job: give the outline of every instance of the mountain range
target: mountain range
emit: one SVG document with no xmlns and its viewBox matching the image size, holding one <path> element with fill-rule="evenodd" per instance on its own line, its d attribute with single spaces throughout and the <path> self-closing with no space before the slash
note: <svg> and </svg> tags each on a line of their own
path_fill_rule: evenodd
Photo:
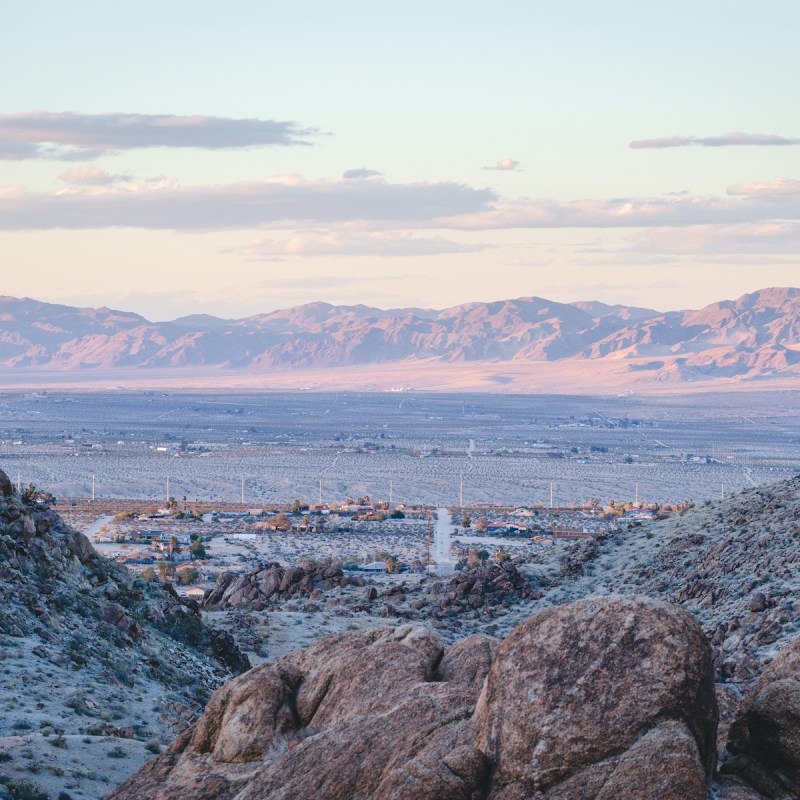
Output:
<svg viewBox="0 0 800 800">
<path fill-rule="evenodd" d="M 383 310 L 362 305 L 339 306 L 318 302 L 238 319 L 223 319 L 200 313 L 165 322 L 152 322 L 137 314 L 106 308 L 81 308 L 10 297 L 0 297 L 0 370 L 16 373 L 23 370 L 67 371 L 160 368 L 217 368 L 261 373 L 291 369 L 309 370 L 370 365 L 421 362 L 441 364 L 525 364 L 539 362 L 594 363 L 612 362 L 630 375 L 640 374 L 654 380 L 688 380 L 800 376 L 800 288 L 768 288 L 698 309 L 666 312 L 594 301 L 563 304 L 535 296 L 495 302 L 474 302 L 440 310 L 412 308 Z"/>
</svg>

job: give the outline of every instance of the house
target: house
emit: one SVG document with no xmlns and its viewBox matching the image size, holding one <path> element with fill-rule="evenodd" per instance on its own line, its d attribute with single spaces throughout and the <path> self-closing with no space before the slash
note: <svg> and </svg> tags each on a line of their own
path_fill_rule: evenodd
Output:
<svg viewBox="0 0 800 800">
<path fill-rule="evenodd" d="M 385 561 L 381 561 L 371 562 L 371 563 L 359 566 L 358 568 L 360 571 L 375 572 L 388 572 L 388 567 Z"/>
</svg>

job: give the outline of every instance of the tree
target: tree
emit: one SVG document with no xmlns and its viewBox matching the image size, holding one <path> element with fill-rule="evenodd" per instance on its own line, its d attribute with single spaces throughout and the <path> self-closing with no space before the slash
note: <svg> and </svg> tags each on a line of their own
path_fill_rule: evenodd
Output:
<svg viewBox="0 0 800 800">
<path fill-rule="evenodd" d="M 471 524 L 471 519 L 470 515 L 465 513 L 462 518 L 462 527 L 466 529 L 466 528 L 470 528 Z"/>
<path fill-rule="evenodd" d="M 156 575 L 155 571 L 152 566 L 146 566 L 140 574 L 141 578 L 149 582 L 155 580 Z"/>
<path fill-rule="evenodd" d="M 160 561 L 157 565 L 158 576 L 162 581 L 166 582 L 170 576 L 174 574 L 175 570 L 174 566 L 171 562 L 165 561 Z"/>
<path fill-rule="evenodd" d="M 192 566 L 185 566 L 178 571 L 177 574 L 178 579 L 181 585 L 189 585 L 195 582 L 199 576 L 198 570 Z"/>
<path fill-rule="evenodd" d="M 303 504 L 299 499 L 295 499 L 292 503 L 292 514 L 297 515 L 301 514 L 303 510 Z"/>
<path fill-rule="evenodd" d="M 482 517 L 476 521 L 475 526 L 475 530 L 479 532 L 483 532 L 487 530 L 488 524 L 488 518 Z"/>
<path fill-rule="evenodd" d="M 170 557 L 181 552 L 180 544 L 176 536 L 172 536 L 169 541 L 168 546 L 168 552 Z"/>
<path fill-rule="evenodd" d="M 201 538 L 196 538 L 189 547 L 189 552 L 193 558 L 202 560 L 207 558 L 207 552 Z"/>
</svg>

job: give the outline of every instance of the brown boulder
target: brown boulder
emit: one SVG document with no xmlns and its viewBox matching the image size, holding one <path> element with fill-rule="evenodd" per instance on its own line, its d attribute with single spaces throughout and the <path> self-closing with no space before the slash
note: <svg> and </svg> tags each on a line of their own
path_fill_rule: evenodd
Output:
<svg viewBox="0 0 800 800">
<path fill-rule="evenodd" d="M 297 727 L 289 704 L 290 694 L 279 673 L 271 664 L 264 664 L 245 673 L 221 687 L 212 696 L 187 748 L 187 752 L 199 754 L 210 753 L 215 761 L 229 763 L 248 762 L 262 759 L 279 738 Z"/>
<path fill-rule="evenodd" d="M 757 788 L 768 794 L 787 792 L 796 797 L 800 795 L 800 637 L 784 648 L 756 681 L 743 700 L 737 717 L 731 725 L 727 747 L 736 757 L 722 767 L 725 771 L 742 775 Z"/>
<path fill-rule="evenodd" d="M 716 709 L 710 648 L 696 620 L 679 609 L 640 597 L 598 597 L 543 611 L 517 627 L 499 648 L 475 713 L 479 746 L 496 765 L 491 798 L 528 797 L 540 791 L 542 798 L 571 796 L 574 800 L 601 797 L 595 789 L 612 779 L 626 786 L 632 782 L 625 774 L 641 775 L 640 767 L 655 750 L 665 754 L 663 774 L 652 793 L 634 795 L 640 800 L 652 797 L 661 800 L 704 798 L 715 757 Z M 566 796 L 558 788 L 559 783 L 588 781 L 586 790 L 573 789 Z M 656 744 L 642 737 L 656 728 Z M 603 772 L 594 789 L 591 775 Z M 680 765 L 681 770 L 670 770 L 669 764 Z"/>
<path fill-rule="evenodd" d="M 0 497 L 8 497 L 12 495 L 14 490 L 12 482 L 4 471 L 0 470 Z"/>
<path fill-rule="evenodd" d="M 124 607 L 116 603 L 110 603 L 103 608 L 101 614 L 102 620 L 117 627 L 132 639 L 137 640 L 142 637 L 143 631 L 141 627 L 130 615 Z"/>
<path fill-rule="evenodd" d="M 443 659 L 441 642 L 430 630 L 408 626 L 337 634 L 239 677 L 217 692 L 198 724 L 109 796 L 109 800 L 211 800 L 478 800 L 691 800 L 705 798 L 716 726 L 710 650 L 694 620 L 678 609 L 643 599 L 606 597 L 545 611 L 519 626 L 503 644 L 484 636 L 471 636 L 453 647 Z"/>
<path fill-rule="evenodd" d="M 438 672 L 439 679 L 445 682 L 473 687 L 479 691 L 482 687 L 500 643 L 499 639 L 481 634 L 475 634 L 453 644 L 442 659 Z"/>
<path fill-rule="evenodd" d="M 348 724 L 310 737 L 256 773 L 236 800 L 294 800 L 301 798 L 320 800 L 471 800 L 488 770 L 488 761 L 470 741 L 470 716 L 474 708 L 474 694 L 460 687 L 426 682 L 416 686 L 398 703 L 383 713 L 362 718 L 354 715 Z"/>
<path fill-rule="evenodd" d="M 415 684 L 430 680 L 442 656 L 443 648 L 438 637 L 426 629 L 404 626 L 396 629 L 384 628 L 344 633 L 327 637 L 307 650 L 295 651 L 277 660 L 276 666 L 286 682 L 295 689 L 295 704 L 300 724 L 318 731 L 346 723 L 353 717 L 383 712 L 389 709 Z"/>
<path fill-rule="evenodd" d="M 66 537 L 66 543 L 73 554 L 78 558 L 81 563 L 84 563 L 97 554 L 89 539 L 84 534 L 74 530 L 68 530 Z"/>
</svg>

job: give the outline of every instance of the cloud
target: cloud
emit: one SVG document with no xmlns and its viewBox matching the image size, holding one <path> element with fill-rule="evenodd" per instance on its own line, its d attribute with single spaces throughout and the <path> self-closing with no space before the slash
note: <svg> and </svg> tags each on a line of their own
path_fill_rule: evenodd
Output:
<svg viewBox="0 0 800 800">
<path fill-rule="evenodd" d="M 297 176 L 283 176 L 267 180 L 223 185 L 181 187 L 167 181 L 135 183 L 102 187 L 73 187 L 53 193 L 32 193 L 16 189 L 7 195 L 0 192 L 0 230 L 93 229 L 117 227 L 196 231 L 253 228 L 262 226 L 295 227 L 298 223 L 329 224 L 352 222 L 391 223 L 412 227 L 439 218 L 487 209 L 496 196 L 491 190 L 444 182 L 436 183 L 392 184 L 382 180 L 356 181 L 305 181 Z"/>
<path fill-rule="evenodd" d="M 403 257 L 477 252 L 486 249 L 487 245 L 467 245 L 454 242 L 441 237 L 415 237 L 406 232 L 369 233 L 357 235 L 328 231 L 298 233 L 286 240 L 260 239 L 239 249 L 239 253 L 252 260 L 281 260 L 285 257 L 299 257 L 303 258 L 357 256 Z"/>
<path fill-rule="evenodd" d="M 133 176 L 122 174 L 111 174 L 94 165 L 82 167 L 75 167 L 67 170 L 58 176 L 61 181 L 73 185 L 100 186 L 106 186 L 121 182 L 128 182 L 133 180 Z"/>
<path fill-rule="evenodd" d="M 763 197 L 775 197 L 795 195 L 800 194 L 800 180 L 785 178 L 779 178 L 767 181 L 735 185 L 727 188 L 727 194 L 734 196 Z"/>
<path fill-rule="evenodd" d="M 758 224 L 693 226 L 684 228 L 656 228 L 638 233 L 632 240 L 630 251 L 638 253 L 659 254 L 666 253 L 680 255 L 737 255 L 800 254 L 800 223 L 777 221 Z"/>
<path fill-rule="evenodd" d="M 308 138 L 318 133 L 317 129 L 303 128 L 294 122 L 254 119 L 241 119 L 205 116 L 154 115 L 113 113 L 92 115 L 72 112 L 54 113 L 40 111 L 0 115 L 0 159 L 10 160 L 37 159 L 64 160 L 86 160 L 117 151 L 157 147 L 178 148 L 226 149 L 264 146 L 287 146 L 310 145 Z"/>
<path fill-rule="evenodd" d="M 526 228 L 609 228 L 683 226 L 703 224 L 729 224 L 800 218 L 800 199 L 793 197 L 764 198 L 763 202 L 706 196 L 644 197 L 578 200 L 569 202 L 537 201 L 495 202 L 490 209 L 435 221 L 435 227 L 463 230 L 480 230 Z"/>
<path fill-rule="evenodd" d="M 342 176 L 345 179 L 350 180 L 365 179 L 373 177 L 378 177 L 384 174 L 375 170 L 363 168 L 356 168 L 354 169 L 350 169 L 345 171 Z"/>
<path fill-rule="evenodd" d="M 512 159 L 504 159 L 497 162 L 495 166 L 487 166 L 483 167 L 484 170 L 501 171 L 519 171 L 520 162 Z"/>
<path fill-rule="evenodd" d="M 658 149 L 693 146 L 710 147 L 739 146 L 784 146 L 800 144 L 800 139 L 794 138 L 788 138 L 770 134 L 750 134 L 739 132 L 731 132 L 722 135 L 707 137 L 685 136 L 675 136 L 629 142 L 629 147 L 633 149 Z"/>
</svg>

